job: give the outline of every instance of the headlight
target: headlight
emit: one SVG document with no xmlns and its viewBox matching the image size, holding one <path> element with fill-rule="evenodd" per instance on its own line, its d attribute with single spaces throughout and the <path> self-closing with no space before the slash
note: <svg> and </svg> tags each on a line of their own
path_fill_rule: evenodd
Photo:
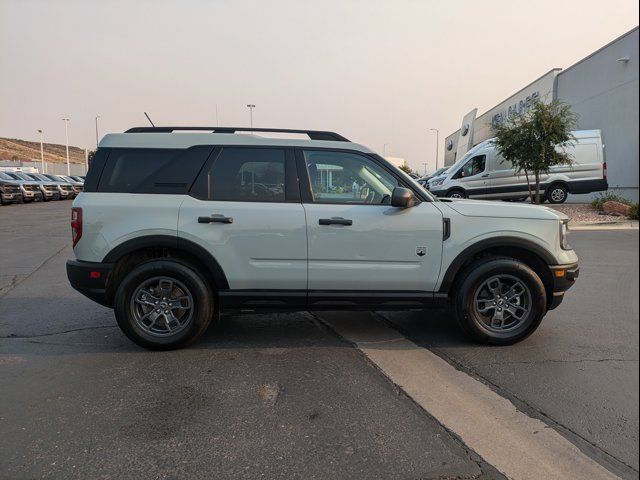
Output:
<svg viewBox="0 0 640 480">
<path fill-rule="evenodd" d="M 445 180 L 445 178 L 438 178 L 429 182 L 430 187 L 434 187 L 439 186 L 443 184 Z"/>
<path fill-rule="evenodd" d="M 563 250 L 573 250 L 569 242 L 569 234 L 570 232 L 568 224 L 569 220 L 562 220 L 560 223 L 560 245 Z"/>
</svg>

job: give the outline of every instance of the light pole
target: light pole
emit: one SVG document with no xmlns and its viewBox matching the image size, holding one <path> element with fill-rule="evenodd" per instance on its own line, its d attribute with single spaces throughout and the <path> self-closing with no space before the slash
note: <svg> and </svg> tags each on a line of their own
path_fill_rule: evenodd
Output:
<svg viewBox="0 0 640 480">
<path fill-rule="evenodd" d="M 250 110 L 250 128 L 253 128 L 253 109 L 257 106 L 254 104 L 248 104 L 246 105 Z"/>
<path fill-rule="evenodd" d="M 427 172 L 427 163 L 425 163 L 427 162 L 423 163 L 424 169 L 424 173 L 426 176 Z"/>
<path fill-rule="evenodd" d="M 70 175 L 70 166 L 69 149 L 68 128 L 69 123 L 70 119 L 68 118 L 62 118 L 62 119 L 65 123 L 66 148 L 67 171 L 67 175 Z"/>
<path fill-rule="evenodd" d="M 98 123 L 98 119 L 102 118 L 98 114 L 95 118 L 95 127 L 96 145 L 96 149 L 98 146 L 99 140 Z"/>
<path fill-rule="evenodd" d="M 386 157 L 386 153 L 387 143 L 384 143 L 383 146 L 383 157 Z"/>
<path fill-rule="evenodd" d="M 45 170 L 44 160 L 43 145 L 43 129 L 39 129 L 37 130 L 40 135 L 40 147 L 41 159 L 41 163 L 42 173 L 46 173 Z"/>
<path fill-rule="evenodd" d="M 439 145 L 439 130 L 436 128 L 432 128 L 429 130 L 437 132 L 436 133 L 436 151 L 435 164 L 436 162 L 435 168 L 437 171 L 438 167 Z"/>
</svg>

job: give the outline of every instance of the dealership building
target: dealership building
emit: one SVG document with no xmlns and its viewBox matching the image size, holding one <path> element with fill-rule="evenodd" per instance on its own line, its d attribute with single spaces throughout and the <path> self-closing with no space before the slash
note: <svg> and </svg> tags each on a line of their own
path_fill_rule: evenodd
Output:
<svg viewBox="0 0 640 480">
<path fill-rule="evenodd" d="M 569 104 L 573 112 L 579 115 L 579 130 L 601 130 L 603 139 L 608 173 L 609 190 L 638 202 L 639 152 L 638 148 L 639 130 L 639 47 L 638 26 L 567 69 L 554 68 L 478 117 L 476 108 L 463 117 L 460 129 L 445 138 L 445 165 L 451 165 L 475 145 L 492 137 L 492 126 L 515 114 L 526 111 L 535 99 L 547 103 L 555 99 L 559 99 Z"/>
</svg>

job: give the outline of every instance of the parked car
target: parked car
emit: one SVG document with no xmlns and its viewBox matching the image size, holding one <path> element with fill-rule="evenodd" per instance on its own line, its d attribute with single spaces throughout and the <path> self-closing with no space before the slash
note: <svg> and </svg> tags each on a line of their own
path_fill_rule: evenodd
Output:
<svg viewBox="0 0 640 480">
<path fill-rule="evenodd" d="M 22 195 L 22 201 L 26 203 L 37 201 L 42 201 L 43 197 L 38 184 L 31 180 L 24 179 L 12 172 L 0 172 L 0 178 L 7 180 L 13 180 L 18 184 Z"/>
<path fill-rule="evenodd" d="M 26 181 L 31 181 L 38 185 L 41 193 L 43 201 L 60 200 L 60 195 L 58 185 L 45 177 L 42 177 L 37 174 L 32 173 L 16 172 L 12 172 L 17 176 Z"/>
<path fill-rule="evenodd" d="M 70 183 L 55 175 L 51 174 L 45 174 L 38 173 L 34 174 L 30 174 L 46 182 L 53 184 L 55 184 L 58 190 L 61 200 L 69 199 L 75 197 L 73 187 Z"/>
<path fill-rule="evenodd" d="M 374 152 L 335 133 L 293 130 L 287 132 L 308 134 L 309 140 L 274 139 L 234 133 L 238 130 L 275 131 L 262 129 L 202 127 L 207 133 L 171 133 L 194 127 L 143 127 L 103 137 L 89 169 L 84 190 L 73 202 L 71 225 L 75 259 L 67 261 L 67 275 L 73 287 L 96 302 L 114 309 L 118 325 L 131 340 L 148 349 L 181 348 L 201 336 L 217 313 L 279 310 L 428 310 L 438 305 L 449 305 L 461 327 L 479 342 L 503 345 L 520 341 L 534 332 L 548 311 L 557 307 L 578 276 L 578 257 L 568 242 L 568 217 L 556 211 L 539 206 L 449 199 L 438 201 L 415 181 Z"/>
<path fill-rule="evenodd" d="M 5 172 L 0 172 L 0 203 L 4 205 L 11 203 L 22 203 L 23 199 L 21 190 L 19 182 L 12 178 L 7 176 Z"/>
<path fill-rule="evenodd" d="M 428 190 L 439 197 L 493 199 L 517 199 L 529 196 L 526 175 L 522 172 L 518 173 L 511 164 L 498 154 L 491 138 L 474 147 L 442 175 L 429 181 Z M 541 191 L 548 202 L 554 204 L 564 203 L 570 194 L 581 194 L 608 190 L 607 170 L 600 130 L 573 131 L 576 141 L 566 150 L 573 158 L 573 164 L 552 167 L 549 173 L 541 175 Z"/>
<path fill-rule="evenodd" d="M 59 175 L 60 178 L 65 181 L 71 184 L 72 185 L 74 198 L 81 192 L 83 191 L 83 188 L 84 182 L 76 180 L 75 178 L 68 176 L 63 175 Z"/>
<path fill-rule="evenodd" d="M 427 188 L 429 180 L 430 180 L 439 176 L 445 172 L 450 167 L 443 167 L 436 170 L 436 171 L 429 175 L 427 175 L 419 179 L 418 178 L 418 183 L 422 186 L 426 188 Z"/>
</svg>

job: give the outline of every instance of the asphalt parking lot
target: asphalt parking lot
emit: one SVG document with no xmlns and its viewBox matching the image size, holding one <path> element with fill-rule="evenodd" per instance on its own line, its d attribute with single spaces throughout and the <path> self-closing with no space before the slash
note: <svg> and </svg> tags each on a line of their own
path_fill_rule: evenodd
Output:
<svg viewBox="0 0 640 480">
<path fill-rule="evenodd" d="M 501 474 L 395 385 L 363 354 L 329 328 L 324 320 L 337 315 L 349 323 L 349 314 L 289 314 L 226 316 L 190 349 L 171 352 L 149 352 L 136 347 L 119 332 L 111 311 L 87 300 L 68 286 L 63 263 L 72 255 L 68 222 L 70 202 L 0 207 L 0 385 L 0 478 L 504 478 Z M 434 353 L 512 402 L 516 408 L 559 432 L 589 457 L 623 478 L 638 478 L 638 230 L 603 232 L 574 232 L 573 243 L 581 257 L 581 279 L 560 308 L 550 313 L 536 335 L 513 347 L 493 348 L 471 344 L 457 331 L 445 313 L 364 313 L 365 318 L 391 326 L 414 343 Z"/>
</svg>

